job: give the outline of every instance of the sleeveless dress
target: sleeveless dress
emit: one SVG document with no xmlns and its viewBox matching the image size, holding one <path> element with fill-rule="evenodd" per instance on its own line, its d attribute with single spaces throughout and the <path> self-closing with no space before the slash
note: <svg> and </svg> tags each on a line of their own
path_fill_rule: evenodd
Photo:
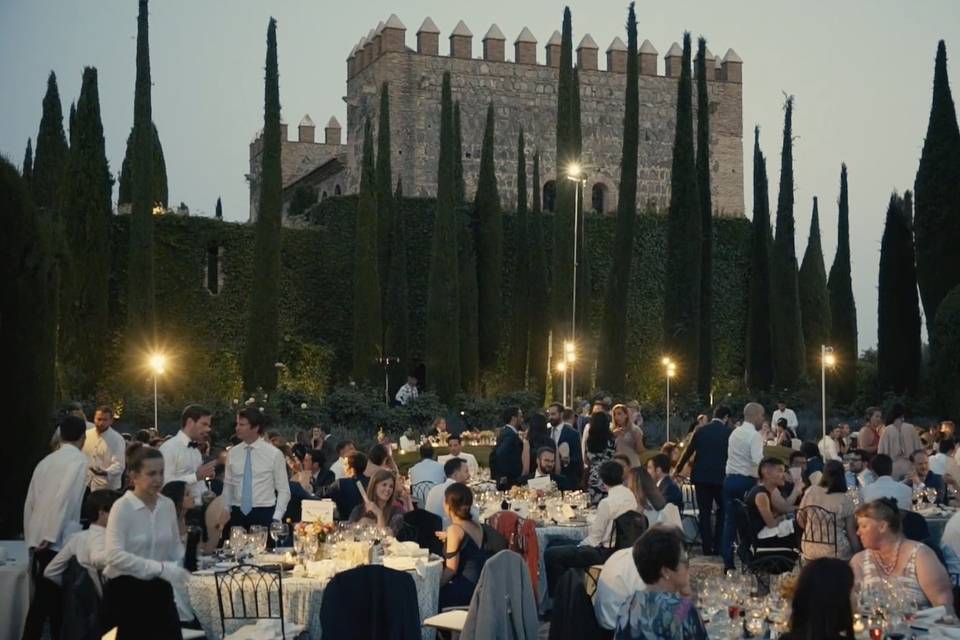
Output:
<svg viewBox="0 0 960 640">
<path fill-rule="evenodd" d="M 456 574 L 445 584 L 440 587 L 439 596 L 439 610 L 454 606 L 468 606 L 472 597 L 488 554 L 478 546 L 470 535 L 464 532 L 464 538 L 458 550 L 446 557 L 454 557 L 460 555 Z"/>
<path fill-rule="evenodd" d="M 884 582 L 892 583 L 899 593 L 903 594 L 908 602 L 915 602 L 917 609 L 930 607 L 930 602 L 920 586 L 917 574 L 916 559 L 920 546 L 916 544 L 911 552 L 907 562 L 899 576 L 886 576 L 874 558 L 874 554 L 867 551 L 863 551 L 864 556 L 862 564 L 862 579 L 861 590 L 875 589 L 880 590 L 885 589 Z"/>
<path fill-rule="evenodd" d="M 602 451 L 594 453 L 585 448 L 585 455 L 589 465 L 589 471 L 587 481 L 587 488 L 590 499 L 591 506 L 597 506 L 602 499 L 607 495 L 606 489 L 599 475 L 599 467 L 605 462 L 610 461 L 615 453 L 615 445 L 613 441 L 609 439 Z"/>
</svg>

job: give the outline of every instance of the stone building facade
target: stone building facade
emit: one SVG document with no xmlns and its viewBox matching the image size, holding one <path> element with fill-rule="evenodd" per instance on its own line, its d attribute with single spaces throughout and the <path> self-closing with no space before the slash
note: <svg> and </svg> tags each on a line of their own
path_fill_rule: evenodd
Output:
<svg viewBox="0 0 960 640">
<path fill-rule="evenodd" d="M 545 210 L 550 210 L 558 172 L 555 136 L 556 96 L 561 35 L 556 31 L 545 44 L 543 60 L 538 60 L 538 44 L 530 30 L 524 27 L 513 43 L 513 61 L 506 59 L 506 38 L 495 24 L 482 37 L 482 58 L 473 57 L 473 34 L 461 20 L 450 34 L 443 54 L 440 50 L 440 31 L 429 17 L 422 22 L 412 47 L 407 45 L 406 26 L 394 15 L 363 37 L 347 58 L 347 125 L 345 145 L 326 145 L 312 169 L 304 166 L 315 157 L 284 144 L 284 188 L 336 156 L 342 165 L 340 172 L 325 171 L 312 185 L 332 195 L 337 184 L 343 194 L 358 191 L 364 122 L 369 118 L 376 134 L 382 83 L 389 84 L 393 183 L 402 180 L 404 195 L 430 197 L 436 193 L 442 73 L 450 71 L 453 99 L 460 101 L 466 192 L 471 199 L 476 187 L 487 106 L 492 102 L 496 114 L 495 159 L 501 203 L 509 210 L 516 206 L 517 137 L 521 126 L 525 132 L 528 188 L 532 188 L 532 156 L 537 149 L 541 155 L 541 190 Z M 580 161 L 586 172 L 584 203 L 590 209 L 613 213 L 617 205 L 627 54 L 622 38 L 615 37 L 605 52 L 602 68 L 599 47 L 588 33 L 576 48 L 574 59 L 579 70 L 583 150 Z M 661 73 L 658 51 L 646 40 L 639 49 L 640 136 L 637 209 L 666 210 L 669 201 L 677 90 L 683 52 L 675 42 L 666 53 Z M 743 129 L 742 120 L 742 60 L 731 48 L 721 60 L 707 52 L 708 88 L 711 119 L 711 174 L 712 200 L 716 215 L 741 217 L 744 213 Z M 251 219 L 254 215 L 255 142 L 251 146 Z"/>
</svg>

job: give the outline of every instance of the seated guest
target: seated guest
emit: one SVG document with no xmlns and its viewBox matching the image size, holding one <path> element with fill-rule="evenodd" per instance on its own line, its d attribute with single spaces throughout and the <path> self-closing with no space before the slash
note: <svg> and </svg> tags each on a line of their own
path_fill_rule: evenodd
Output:
<svg viewBox="0 0 960 640">
<path fill-rule="evenodd" d="M 651 528 L 638 539 L 633 548 L 633 561 L 646 588 L 633 594 L 620 611 L 617 620 L 615 634 L 616 640 L 706 640 L 708 636 L 702 620 L 690 597 L 692 593 L 689 578 L 689 559 L 679 532 L 671 528 L 658 525 Z"/>
<path fill-rule="evenodd" d="M 896 502 L 890 498 L 881 498 L 860 506 L 855 513 L 857 519 L 858 531 L 864 550 L 854 555 L 850 563 L 860 590 L 884 589 L 886 584 L 893 583 L 906 601 L 913 604 L 912 609 L 916 610 L 932 606 L 945 606 L 947 614 L 954 614 L 952 585 L 946 570 L 932 549 L 922 543 L 908 540 L 903 536 L 901 514 Z"/>
<path fill-rule="evenodd" d="M 316 498 L 309 480 L 309 471 L 294 471 L 295 467 L 288 466 L 288 479 L 290 494 L 290 499 L 283 517 L 283 522 L 299 522 L 302 518 L 302 501 Z M 293 460 L 297 460 L 294 456 Z"/>
<path fill-rule="evenodd" d="M 181 565 L 184 555 L 174 503 L 160 493 L 163 481 L 163 457 L 159 449 L 140 449 L 132 461 L 131 476 L 134 488 L 115 502 L 111 510 L 106 531 L 106 564 L 104 575 L 107 579 L 103 592 L 102 619 L 104 632 L 117 627 L 119 640 L 133 639 L 178 639 L 182 637 L 173 589 L 184 586 L 188 575 Z"/>
<path fill-rule="evenodd" d="M 526 486 L 531 479 L 543 477 L 549 477 L 560 491 L 572 490 L 567 477 L 555 474 L 556 454 L 554 449 L 548 446 L 543 446 L 537 452 L 537 463 L 535 472 L 527 475 L 520 478 L 519 484 Z"/>
<path fill-rule="evenodd" d="M 829 430 L 824 438 L 819 441 L 818 446 L 821 456 L 825 462 L 831 460 L 841 460 L 842 458 L 840 453 L 842 445 L 841 442 L 843 430 L 842 425 L 836 424 Z"/>
<path fill-rule="evenodd" d="M 230 513 L 226 506 L 222 496 L 218 496 L 203 506 L 203 529 L 199 546 L 200 552 L 206 555 L 212 554 L 219 546 L 223 532 L 230 519 Z"/>
<path fill-rule="evenodd" d="M 368 454 L 368 461 L 372 468 L 368 468 L 367 474 L 370 478 L 378 469 L 387 469 L 399 475 L 398 467 L 392 457 L 392 448 L 387 445 L 378 443 L 371 448 Z"/>
<path fill-rule="evenodd" d="M 793 440 L 797 438 L 795 431 L 788 426 L 788 422 L 786 418 L 781 417 L 775 422 L 772 441 L 774 446 L 779 446 L 788 448 L 792 448 L 793 444 Z"/>
<path fill-rule="evenodd" d="M 443 506 L 449 524 L 445 532 L 445 561 L 439 595 L 439 609 L 442 610 L 446 607 L 469 605 L 488 554 L 483 550 L 484 542 L 484 532 L 480 524 L 474 520 L 472 513 L 473 495 L 470 489 L 463 483 L 455 482 L 445 488 Z"/>
<path fill-rule="evenodd" d="M 346 460 L 352 453 L 356 452 L 356 447 L 354 442 L 350 440 L 339 441 L 336 447 L 337 460 L 330 466 L 330 471 L 333 472 L 335 479 L 338 480 L 346 476 L 345 471 Z"/>
<path fill-rule="evenodd" d="M 833 460 L 826 463 L 819 484 L 807 490 L 801 501 L 796 521 L 802 528 L 813 527 L 815 534 L 821 539 L 836 539 L 836 557 L 847 561 L 860 546 L 856 533 L 856 522 L 854 516 L 854 504 L 847 491 L 843 465 L 838 461 Z M 828 556 L 833 556 L 835 547 L 831 544 L 803 541 L 802 546 L 803 557 L 807 560 Z M 832 533 L 822 530 L 824 525 L 820 521 L 821 511 L 809 519 L 804 508 L 810 506 L 818 506 L 835 515 L 836 530 Z"/>
<path fill-rule="evenodd" d="M 433 446 L 428 441 L 421 444 L 419 448 L 420 462 L 412 466 L 408 473 L 410 479 L 411 485 L 416 485 L 422 482 L 427 482 L 434 485 L 442 483 L 446 478 L 443 471 L 443 465 L 434 459 L 435 453 Z"/>
<path fill-rule="evenodd" d="M 409 502 L 409 496 L 406 496 L 406 506 L 401 502 L 398 493 L 396 478 L 392 472 L 382 468 L 374 474 L 367 486 L 366 492 L 361 494 L 365 502 L 356 506 L 351 513 L 349 518 L 350 522 L 365 522 L 381 528 L 390 527 L 395 537 L 403 525 L 403 512 L 413 509 Z"/>
<path fill-rule="evenodd" d="M 344 469 L 345 477 L 339 479 L 334 483 L 323 489 L 317 497 L 331 499 L 335 502 L 338 520 L 347 520 L 355 507 L 364 502 L 362 494 L 368 485 L 370 478 L 366 473 L 369 466 L 366 455 L 355 450 L 347 459 Z"/>
<path fill-rule="evenodd" d="M 427 495 L 425 509 L 441 518 L 444 529 L 451 524 L 445 508 L 445 490 L 454 483 L 466 483 L 470 477 L 469 471 L 466 462 L 459 458 L 454 458 L 444 463 L 444 471 L 446 478 L 444 482 L 431 488 Z"/>
<path fill-rule="evenodd" d="M 625 484 L 634 494 L 637 504 L 637 510 L 645 514 L 650 524 L 655 524 L 663 520 L 662 515 L 667 504 L 668 504 L 651 476 L 643 467 L 638 466 L 627 470 Z"/>
<path fill-rule="evenodd" d="M 193 494 L 187 491 L 188 485 L 182 481 L 170 481 L 163 485 L 161 493 L 173 502 L 176 512 L 181 539 L 185 541 L 186 533 L 186 514 L 190 509 L 194 508 Z"/>
<path fill-rule="evenodd" d="M 90 523 L 89 529 L 72 534 L 44 571 L 43 576 L 61 585 L 62 576 L 71 559 L 75 557 L 80 565 L 94 573 L 102 571 L 106 565 L 105 536 L 111 508 L 115 501 L 122 495 L 118 492 L 109 490 L 98 490 L 90 493 L 83 502 L 82 518 Z"/>
<path fill-rule="evenodd" d="M 942 503 L 945 498 L 945 488 L 942 477 L 930 470 L 929 459 L 925 451 L 921 449 L 915 451 L 910 454 L 909 459 L 912 465 L 912 471 L 904 478 L 904 484 L 914 489 L 920 486 L 936 489 L 937 493 L 936 503 Z"/>
<path fill-rule="evenodd" d="M 603 629 L 612 630 L 616 628 L 617 616 L 622 606 L 638 592 L 644 591 L 646 587 L 641 579 L 633 559 L 633 546 L 614 552 L 603 564 L 592 599 L 597 622 Z"/>
<path fill-rule="evenodd" d="M 861 494 L 864 504 L 880 498 L 893 498 L 901 510 L 910 510 L 912 505 L 912 490 L 904 484 L 892 479 L 893 462 L 890 456 L 883 454 L 876 454 L 870 462 L 870 468 L 877 477 L 875 481 L 861 488 Z"/>
<path fill-rule="evenodd" d="M 302 459 L 302 472 L 309 485 L 304 487 L 309 493 L 316 493 L 323 488 L 333 483 L 336 479 L 333 473 L 328 469 L 324 470 L 326 466 L 325 454 L 319 449 L 312 449 L 305 452 Z"/>
<path fill-rule="evenodd" d="M 683 496 L 681 488 L 670 476 L 671 461 L 666 453 L 661 453 L 652 457 L 647 463 L 647 471 L 654 480 L 658 489 L 668 503 L 674 504 L 682 513 L 683 507 Z"/>
<path fill-rule="evenodd" d="M 803 492 L 808 485 L 805 482 L 806 455 L 801 451 L 792 451 L 789 457 L 787 471 L 784 477 L 784 484 L 780 491 L 782 497 L 786 499 L 790 496 L 795 495 L 795 487 L 799 484 L 801 488 L 800 493 L 801 498 Z"/>
<path fill-rule="evenodd" d="M 940 543 L 940 548 L 949 574 L 960 574 L 960 511 L 952 515 L 946 525 L 943 532 Z"/>
<path fill-rule="evenodd" d="M 816 444 L 812 442 L 804 442 L 801 446 L 801 452 L 805 454 L 806 462 L 803 476 L 803 480 L 809 485 L 814 484 L 819 480 L 819 475 L 813 476 L 822 472 L 824 461 Z"/>
<path fill-rule="evenodd" d="M 599 476 L 607 495 L 599 503 L 594 521 L 590 526 L 588 535 L 577 545 L 568 545 L 554 546 L 547 549 L 544 554 L 548 590 L 555 588 L 565 570 L 569 568 L 586 568 L 592 565 L 603 563 L 612 552 L 614 543 L 614 520 L 622 514 L 638 509 L 636 497 L 630 489 L 623 485 L 624 471 L 620 463 L 609 460 L 599 466 Z"/>
<path fill-rule="evenodd" d="M 956 459 L 957 450 L 956 441 L 951 437 L 944 436 L 938 444 L 938 449 L 937 453 L 929 458 L 929 467 L 932 472 L 942 477 L 945 484 L 951 486 L 960 492 L 960 464 Z"/>
<path fill-rule="evenodd" d="M 426 434 L 429 438 L 435 438 L 439 441 L 443 441 L 451 435 L 449 431 L 446 419 L 442 416 L 438 416 L 433 421 Z"/>
<path fill-rule="evenodd" d="M 831 558 L 820 558 L 804 565 L 796 584 L 791 604 L 790 627 L 788 632 L 779 637 L 783 640 L 806 640 L 811 638 L 826 639 L 854 638 L 852 601 L 851 594 L 854 588 L 854 574 L 847 561 Z"/>
<path fill-rule="evenodd" d="M 454 458 L 459 458 L 464 460 L 467 464 L 471 476 L 476 476 L 479 472 L 479 466 L 476 458 L 473 454 L 462 451 L 462 444 L 460 435 L 451 435 L 447 440 L 449 454 L 439 456 L 438 462 L 441 466 L 448 460 Z"/>
<path fill-rule="evenodd" d="M 795 545 L 796 537 L 791 522 L 785 518 L 788 513 L 793 510 L 794 496 L 784 500 L 779 491 L 784 482 L 785 464 L 777 458 L 764 458 L 759 465 L 759 483 L 746 494 L 745 501 L 751 528 L 759 547 L 784 547 L 791 548 Z M 798 486 L 794 491 L 800 491 Z"/>
<path fill-rule="evenodd" d="M 855 487 L 859 490 L 864 485 L 873 482 L 876 478 L 872 471 L 867 468 L 868 455 L 865 451 L 858 449 L 852 449 L 845 457 L 849 467 L 845 474 L 846 483 L 848 487 Z"/>
</svg>

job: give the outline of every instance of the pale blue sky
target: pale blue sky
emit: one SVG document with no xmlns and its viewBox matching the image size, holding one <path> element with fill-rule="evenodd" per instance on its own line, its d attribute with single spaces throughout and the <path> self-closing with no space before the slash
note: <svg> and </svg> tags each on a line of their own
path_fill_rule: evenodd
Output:
<svg viewBox="0 0 960 640">
<path fill-rule="evenodd" d="M 706 36 L 712 52 L 721 55 L 732 46 L 744 60 L 744 146 L 747 210 L 751 208 L 752 125 L 759 124 L 770 176 L 772 207 L 776 205 L 784 91 L 795 95 L 794 146 L 798 260 L 806 244 L 812 196 L 819 195 L 827 269 L 834 258 L 840 162 L 849 166 L 854 291 L 857 303 L 861 348 L 876 343 L 876 285 L 883 220 L 890 191 L 912 188 L 927 123 L 936 42 L 945 38 L 949 54 L 960 51 L 960 3 L 955 0 L 894 1 L 888 0 L 773 2 L 766 0 L 703 2 L 638 2 L 639 37 L 649 39 L 662 54 L 686 30 Z M 446 37 L 461 17 L 474 33 L 474 55 L 480 56 L 482 34 L 496 21 L 511 43 L 525 25 L 537 36 L 539 62 L 544 62 L 543 45 L 561 21 L 563 2 L 487 0 L 483 2 L 367 2 L 218 0 L 155 0 L 151 4 L 151 46 L 154 115 L 166 154 L 171 203 L 186 202 L 194 212 L 212 212 L 217 196 L 222 195 L 227 219 L 247 220 L 248 198 L 245 180 L 249 141 L 262 123 L 262 83 L 266 25 L 270 15 L 277 17 L 282 108 L 292 133 L 303 114 L 309 112 L 320 129 L 332 114 L 345 124 L 346 57 L 357 39 L 393 12 L 407 25 L 407 46 L 415 46 L 415 32 L 425 16 L 431 16 Z M 115 174 L 119 169 L 132 119 L 137 1 L 133 0 L 0 0 L 0 86 L 5 87 L 0 132 L 0 152 L 19 165 L 27 138 L 36 136 L 47 72 L 56 71 L 65 113 L 79 92 L 83 65 L 97 66 L 108 156 Z M 614 36 L 624 37 L 626 2 L 572 1 L 575 44 L 588 31 L 604 51 Z M 953 92 L 960 95 L 960 70 L 955 62 L 949 69 Z"/>
</svg>

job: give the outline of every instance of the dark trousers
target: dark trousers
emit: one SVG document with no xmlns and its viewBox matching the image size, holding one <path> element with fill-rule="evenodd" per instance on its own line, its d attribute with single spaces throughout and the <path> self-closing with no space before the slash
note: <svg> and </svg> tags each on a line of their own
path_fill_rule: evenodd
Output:
<svg viewBox="0 0 960 640">
<path fill-rule="evenodd" d="M 101 629 L 104 634 L 115 627 L 118 629 L 117 640 L 182 640 L 182 631 L 171 585 L 162 579 L 142 580 L 128 576 L 120 576 L 107 582 L 104 587 L 103 600 L 101 611 Z"/>
<path fill-rule="evenodd" d="M 254 507 L 248 514 L 244 515 L 241 511 L 239 507 L 233 506 L 231 509 L 231 517 L 229 522 L 224 529 L 223 536 L 223 540 L 229 540 L 231 527 L 240 526 L 247 530 L 250 526 L 257 525 L 269 527 L 273 521 L 273 515 L 275 510 L 275 506 L 265 507 Z M 268 536 L 267 547 L 273 548 L 273 540 Z"/>
<path fill-rule="evenodd" d="M 757 479 L 751 476 L 732 474 L 725 477 L 723 488 L 724 525 L 721 547 L 721 553 L 723 557 L 725 570 L 735 569 L 733 547 L 736 536 L 736 525 L 733 510 L 733 500 L 742 500 L 748 491 L 757 484 Z"/>
<path fill-rule="evenodd" d="M 54 582 L 44 577 L 43 573 L 47 566 L 56 555 L 56 551 L 49 549 L 34 550 L 31 562 L 31 578 L 35 589 L 23 630 L 23 640 L 40 640 L 43 631 L 44 623 L 49 619 L 52 639 L 56 640 L 60 638 L 62 622 L 62 613 L 60 587 Z"/>
<path fill-rule="evenodd" d="M 571 545 L 549 547 L 544 554 L 544 559 L 548 592 L 551 596 L 566 569 L 575 568 L 585 569 L 596 564 L 602 564 L 610 556 L 610 550 L 599 547 Z"/>
<path fill-rule="evenodd" d="M 698 512 L 698 520 L 704 555 L 714 555 L 718 553 L 724 524 L 723 488 L 721 484 L 707 483 L 696 483 L 694 486 Z M 713 516 L 713 521 L 711 524 L 711 516 Z"/>
</svg>

